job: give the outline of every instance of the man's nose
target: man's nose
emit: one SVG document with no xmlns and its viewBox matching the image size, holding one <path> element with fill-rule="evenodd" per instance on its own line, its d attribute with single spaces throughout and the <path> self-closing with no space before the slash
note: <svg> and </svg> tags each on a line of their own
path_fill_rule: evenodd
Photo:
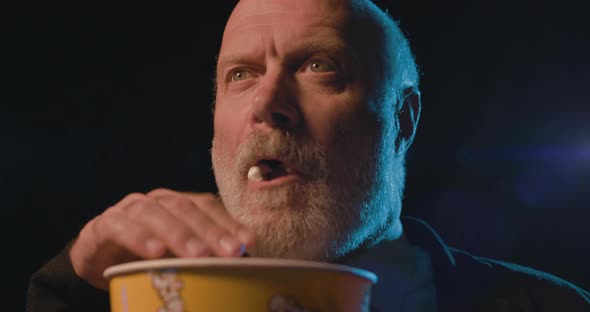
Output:
<svg viewBox="0 0 590 312">
<path fill-rule="evenodd" d="M 252 106 L 252 114 L 251 123 L 253 127 L 267 127 L 279 129 L 288 130 L 295 128 L 300 119 L 300 114 L 293 88 L 288 80 L 284 77 L 278 75 L 274 77 L 267 76 L 260 85 L 255 95 Z"/>
</svg>

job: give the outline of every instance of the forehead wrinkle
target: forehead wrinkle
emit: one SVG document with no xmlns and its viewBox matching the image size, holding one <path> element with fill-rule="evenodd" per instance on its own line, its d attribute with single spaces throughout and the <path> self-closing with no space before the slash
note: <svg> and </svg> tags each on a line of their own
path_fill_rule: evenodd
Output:
<svg viewBox="0 0 590 312">
<path fill-rule="evenodd" d="M 296 2 L 288 2 L 290 8 L 279 2 L 263 2 L 242 0 L 240 8 L 234 12 L 224 32 L 225 52 L 232 51 L 227 56 L 219 55 L 218 69 L 232 63 L 249 63 L 264 53 L 267 57 L 293 52 L 293 54 L 312 54 L 316 52 L 344 52 L 348 56 L 355 58 L 357 47 L 348 46 L 344 45 L 350 38 L 342 33 L 350 22 L 350 17 L 355 14 L 351 10 L 349 1 L 337 0 L 322 2 L 318 0 L 318 10 L 294 10 L 301 6 Z M 270 35 L 270 40 L 264 43 L 260 42 L 253 44 L 252 40 L 259 41 L 266 41 L 260 37 L 253 36 L 248 40 L 238 39 L 244 36 L 245 30 L 263 36 Z M 284 32 L 280 37 L 272 34 L 285 27 L 290 30 L 286 38 Z M 288 25 L 291 20 L 306 20 L 305 25 Z M 243 45 L 237 51 L 232 48 L 238 41 Z M 323 35 L 326 28 L 334 33 L 327 35 Z M 326 5 L 328 3 L 332 5 L 328 11 Z M 282 42 L 277 42 L 278 37 Z M 265 31 L 266 27 L 270 32 Z"/>
<path fill-rule="evenodd" d="M 218 71 L 232 65 L 256 64 L 261 65 L 268 54 L 275 55 L 276 51 L 274 47 L 274 39 L 267 42 L 262 38 L 263 34 L 259 32 L 257 37 L 250 37 L 246 40 L 238 36 L 239 40 L 229 40 L 223 47 L 218 57 L 217 69 Z M 237 45 L 240 48 L 236 48 Z"/>
<path fill-rule="evenodd" d="M 287 57 L 291 55 L 312 54 L 325 52 L 329 54 L 344 55 L 350 57 L 354 57 L 354 52 L 352 48 L 344 42 L 343 36 L 322 36 L 316 32 L 309 34 L 304 34 L 302 40 L 296 40 L 286 41 L 287 45 L 284 49 L 284 53 L 275 47 L 274 41 L 267 44 L 265 48 L 257 47 L 252 48 L 251 51 L 244 51 L 220 55 L 218 64 L 218 68 L 223 68 L 232 64 L 250 64 L 260 62 L 260 54 L 267 54 L 267 56 L 276 56 L 281 55 Z"/>
<path fill-rule="evenodd" d="M 227 25 L 225 32 L 229 33 L 233 31 L 237 28 L 240 28 L 240 31 L 244 29 L 255 27 L 265 26 L 269 26 L 277 24 L 284 22 L 285 18 L 289 13 L 284 12 L 280 12 L 265 12 L 261 13 L 259 12 L 248 14 L 245 16 L 241 16 L 233 17 Z"/>
<path fill-rule="evenodd" d="M 295 41 L 286 49 L 289 52 L 286 54 L 303 54 L 310 55 L 320 53 L 326 53 L 330 55 L 338 55 L 345 54 L 350 56 L 351 52 L 350 49 L 341 38 L 328 36 L 324 37 L 315 35 L 314 37 L 313 35 L 309 37 L 306 36 L 304 39 Z"/>
<path fill-rule="evenodd" d="M 283 23 L 290 17 L 297 16 L 301 19 L 304 15 L 307 18 L 311 17 L 311 20 L 322 21 L 329 15 L 348 15 L 351 11 L 351 4 L 353 0 L 313 0 L 314 6 L 311 11 L 308 4 L 306 6 L 303 0 L 287 0 L 271 1 L 267 0 L 263 1 L 255 0 L 251 1 L 241 0 L 234 9 L 226 25 L 225 31 L 232 30 L 241 25 L 243 26 L 245 20 L 251 20 L 251 26 L 262 25 L 269 25 L 279 23 Z M 267 15 L 272 17 L 265 22 L 260 22 L 256 20 L 262 19 L 264 20 Z"/>
</svg>

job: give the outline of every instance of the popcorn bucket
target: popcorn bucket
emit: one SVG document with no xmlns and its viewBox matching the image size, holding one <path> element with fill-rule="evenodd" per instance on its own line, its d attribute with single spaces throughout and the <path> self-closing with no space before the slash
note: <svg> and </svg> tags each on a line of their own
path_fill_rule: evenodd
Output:
<svg viewBox="0 0 590 312">
<path fill-rule="evenodd" d="M 371 286 L 378 280 L 375 274 L 358 268 L 321 262 L 294 260 L 258 258 L 200 258 L 196 259 L 166 259 L 138 261 L 113 266 L 106 269 L 104 275 L 110 282 L 109 291 L 112 312 L 281 312 L 369 312 Z"/>
</svg>

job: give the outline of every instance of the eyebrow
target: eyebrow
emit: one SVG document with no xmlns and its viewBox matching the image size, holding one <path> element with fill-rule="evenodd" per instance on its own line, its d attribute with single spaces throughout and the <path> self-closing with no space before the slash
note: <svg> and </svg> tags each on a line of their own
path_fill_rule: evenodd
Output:
<svg viewBox="0 0 590 312">
<path fill-rule="evenodd" d="M 232 55 L 225 56 L 222 58 L 217 57 L 216 73 L 220 68 L 224 68 L 232 64 L 243 64 L 250 63 L 254 62 L 254 58 L 239 54 L 230 54 Z"/>
<path fill-rule="evenodd" d="M 349 48 L 343 41 L 338 39 L 320 40 L 316 38 L 312 38 L 308 40 L 305 40 L 300 44 L 298 50 L 307 53 L 311 54 L 325 51 L 328 52 L 337 53 L 348 52 Z"/>
<path fill-rule="evenodd" d="M 354 59 L 354 51 L 350 46 L 345 44 L 342 40 L 338 39 L 319 40 L 318 38 L 310 38 L 296 45 L 286 56 L 286 58 L 295 58 L 305 56 L 309 56 L 314 54 L 323 53 L 333 54 L 349 58 Z M 233 64 L 250 64 L 260 62 L 260 60 L 255 56 L 251 56 L 248 54 L 243 54 L 238 52 L 238 53 L 226 55 L 221 58 L 217 55 L 216 75 L 219 70 Z"/>
</svg>

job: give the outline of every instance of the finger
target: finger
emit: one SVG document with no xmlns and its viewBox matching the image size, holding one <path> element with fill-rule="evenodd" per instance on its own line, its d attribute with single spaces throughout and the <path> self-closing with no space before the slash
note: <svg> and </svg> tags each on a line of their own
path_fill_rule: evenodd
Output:
<svg viewBox="0 0 590 312">
<path fill-rule="evenodd" d="M 211 255 L 211 248 L 201 241 L 193 229 L 187 225 L 185 220 L 180 216 L 178 217 L 174 214 L 170 212 L 170 208 L 163 205 L 155 199 L 150 197 L 144 196 L 141 200 L 133 201 L 129 201 L 127 206 L 121 206 L 119 209 L 154 233 L 156 237 L 165 243 L 168 250 L 177 256 L 184 257 L 201 257 Z"/>
<path fill-rule="evenodd" d="M 94 236 L 96 237 L 99 247 L 107 247 L 103 245 L 116 245 L 120 250 L 124 250 L 142 258 L 157 258 L 164 254 L 166 250 L 165 244 L 150 229 L 139 223 L 129 218 L 126 214 L 116 211 L 115 210 L 92 221 L 90 225 Z"/>
<path fill-rule="evenodd" d="M 188 256 L 199 257 L 211 255 L 211 250 L 205 245 L 201 243 L 191 243 L 186 246 L 184 250 L 180 245 L 182 245 L 182 238 L 179 238 L 177 243 L 172 243 L 172 247 L 173 251 L 169 250 L 167 252 L 168 256 Z M 107 213 L 112 210 L 117 211 L 126 211 L 130 207 L 139 208 L 134 210 L 136 214 L 141 214 L 141 207 L 143 202 L 150 197 L 145 194 L 135 192 L 137 193 L 132 193 L 126 196 L 114 206 L 107 210 Z M 164 193 L 172 193 L 171 190 L 160 188 L 151 192 Z M 162 227 L 157 225 L 159 229 L 158 233 L 166 232 Z M 147 226 L 155 225 L 148 220 Z M 176 233 L 177 237 L 182 237 L 182 234 Z M 169 240 L 163 240 L 168 243 Z M 175 240 L 173 237 L 170 240 Z M 166 225 L 162 226 L 166 228 Z"/>
<path fill-rule="evenodd" d="M 231 217 L 217 197 L 211 193 L 202 193 L 178 192 L 163 188 L 159 188 L 149 192 L 147 196 L 152 197 L 157 199 L 186 197 L 191 200 L 198 209 L 206 214 L 213 222 L 218 224 L 239 240 L 245 247 L 250 247 L 254 245 L 255 241 L 255 235 L 243 225 Z M 236 246 L 229 246 L 228 249 L 234 248 Z M 234 245 L 230 243 L 229 245 Z"/>
<path fill-rule="evenodd" d="M 239 239 L 246 247 L 252 247 L 255 243 L 255 236 L 253 232 L 232 217 L 227 211 L 217 196 L 210 193 L 203 194 L 195 193 L 182 192 L 180 193 L 187 197 L 214 221 L 222 226 L 233 235 Z"/>
<path fill-rule="evenodd" d="M 135 192 L 136 193 L 131 193 L 127 195 L 121 200 L 111 207 L 108 208 L 103 214 L 111 212 L 111 211 L 120 209 L 129 205 L 130 203 L 138 201 L 142 201 L 146 196 L 146 195 L 141 193 Z"/>
<path fill-rule="evenodd" d="M 124 214 L 117 212 L 111 212 L 97 217 L 89 222 L 80 233 L 70 252 L 70 258 L 75 274 L 99 289 L 108 289 L 108 283 L 102 274 L 105 269 L 113 265 L 139 258 L 156 258 L 165 253 L 165 246 L 155 238 L 153 234 L 148 231 L 144 227 L 129 219 Z"/>
<path fill-rule="evenodd" d="M 217 256 L 241 256 L 245 249 L 245 245 L 241 242 L 230 232 L 222 226 L 213 220 L 206 214 L 202 211 L 202 207 L 197 207 L 191 200 L 184 196 L 168 196 L 164 197 L 158 197 L 157 200 L 161 205 L 166 207 L 170 213 L 174 214 L 177 218 L 182 220 L 198 237 L 201 241 L 211 248 Z"/>
</svg>

